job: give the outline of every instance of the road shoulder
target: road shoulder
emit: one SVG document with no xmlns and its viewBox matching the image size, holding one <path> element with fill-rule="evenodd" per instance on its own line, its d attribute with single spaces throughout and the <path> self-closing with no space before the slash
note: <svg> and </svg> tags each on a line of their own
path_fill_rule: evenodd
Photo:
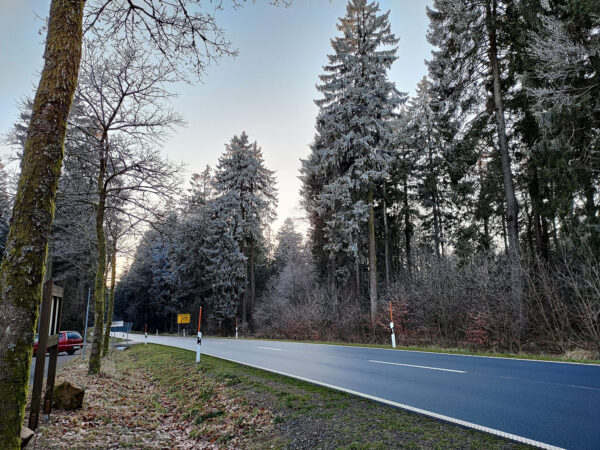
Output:
<svg viewBox="0 0 600 450">
<path fill-rule="evenodd" d="M 200 367 L 194 365 L 194 352 L 158 345 L 136 345 L 125 351 L 115 351 L 104 361 L 101 375 L 87 378 L 85 365 L 76 360 L 60 371 L 59 377 L 86 384 L 87 390 L 83 409 L 75 412 L 54 411 L 49 422 L 43 423 L 31 448 L 75 447 L 111 445 L 121 447 L 131 445 L 152 448 L 170 447 L 189 448 L 359 448 L 524 448 L 516 444 L 493 436 L 406 412 L 340 392 L 204 355 Z"/>
</svg>

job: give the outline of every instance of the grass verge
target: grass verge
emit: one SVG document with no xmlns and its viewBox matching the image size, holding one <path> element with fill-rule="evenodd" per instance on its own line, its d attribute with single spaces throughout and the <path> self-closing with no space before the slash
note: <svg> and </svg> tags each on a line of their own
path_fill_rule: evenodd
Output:
<svg viewBox="0 0 600 450">
<path fill-rule="evenodd" d="M 508 449 L 525 447 L 490 435 L 441 422 L 300 381 L 204 355 L 200 367 L 196 366 L 194 353 L 186 350 L 150 344 L 137 345 L 126 351 L 115 351 L 104 361 L 101 375 L 87 378 L 80 362 L 71 364 L 61 371 L 60 378 L 88 383 L 83 410 L 73 412 L 53 411 L 50 422 L 44 423 L 34 448 L 104 448 L 108 447 L 163 448 L 335 448 L 358 449 L 421 448 L 436 449 L 457 448 Z"/>
</svg>

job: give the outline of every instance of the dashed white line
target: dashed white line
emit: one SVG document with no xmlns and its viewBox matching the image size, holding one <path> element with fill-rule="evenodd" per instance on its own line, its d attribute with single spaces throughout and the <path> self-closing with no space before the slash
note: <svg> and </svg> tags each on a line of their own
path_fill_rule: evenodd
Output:
<svg viewBox="0 0 600 450">
<path fill-rule="evenodd" d="M 575 388 L 583 389 L 592 390 L 600 391 L 600 389 L 598 388 L 584 386 L 576 385 L 567 385 L 567 386 Z"/>
<path fill-rule="evenodd" d="M 256 348 L 262 349 L 276 351 L 282 351 L 282 349 L 273 348 L 269 347 L 263 347 L 260 346 Z"/>
<path fill-rule="evenodd" d="M 559 447 L 525 437 L 502 431 L 470 422 L 462 420 L 414 407 L 364 393 L 323 382 L 281 371 L 221 356 L 211 355 L 217 358 L 226 360 L 247 366 L 252 367 L 285 376 L 350 394 L 392 406 L 447 422 L 474 429 L 539 448 L 551 450 L 564 450 Z"/>
<path fill-rule="evenodd" d="M 391 365 L 408 367 L 425 369 L 441 371 L 457 373 L 463 373 L 461 374 L 467 373 L 466 371 L 449 369 L 433 367 L 416 365 L 407 364 L 390 362 L 385 361 L 369 360 L 369 362 L 381 364 L 386 364 Z"/>
</svg>

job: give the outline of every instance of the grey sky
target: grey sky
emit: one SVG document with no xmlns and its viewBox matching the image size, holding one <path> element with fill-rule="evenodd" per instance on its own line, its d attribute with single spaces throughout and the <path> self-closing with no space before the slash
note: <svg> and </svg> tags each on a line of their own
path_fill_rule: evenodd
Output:
<svg viewBox="0 0 600 450">
<path fill-rule="evenodd" d="M 304 213 L 299 207 L 299 159 L 307 156 L 314 131 L 314 123 L 317 110 L 313 100 L 319 96 L 314 86 L 330 51 L 330 39 L 335 36 L 337 19 L 344 14 L 346 1 L 340 0 L 295 0 L 290 8 L 275 8 L 266 0 L 257 0 L 255 5 L 236 10 L 227 9 L 218 15 L 219 22 L 239 52 L 238 58 L 224 59 L 209 68 L 202 82 L 191 86 L 182 83 L 172 87 L 179 95 L 173 102 L 174 109 L 184 116 L 188 127 L 175 131 L 163 149 L 170 159 L 186 163 L 189 174 L 202 170 L 206 164 L 214 165 L 230 138 L 244 130 L 262 147 L 267 166 L 276 171 L 280 200 L 275 230 L 287 216 L 298 218 Z M 8 131 L 17 116 L 17 104 L 20 98 L 32 92 L 42 66 L 43 36 L 37 33 L 44 22 L 35 16 L 46 17 L 49 5 L 48 0 L 1 0 L 0 13 L 0 134 Z M 400 90 L 412 94 L 417 83 L 427 72 L 423 61 L 430 57 L 430 48 L 426 41 L 427 20 L 425 9 L 431 0 L 380 0 L 381 10 L 391 10 L 390 19 L 393 31 L 400 40 L 397 62 L 393 66 L 390 76 Z M 0 146 L 0 154 L 8 149 Z"/>
</svg>

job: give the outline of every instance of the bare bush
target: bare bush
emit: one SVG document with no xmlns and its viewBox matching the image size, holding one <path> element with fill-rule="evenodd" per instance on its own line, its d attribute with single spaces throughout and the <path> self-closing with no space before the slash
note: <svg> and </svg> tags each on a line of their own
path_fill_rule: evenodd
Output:
<svg viewBox="0 0 600 450">
<path fill-rule="evenodd" d="M 255 328 L 259 336 L 293 339 L 389 343 L 390 302 L 397 341 L 402 345 L 461 347 L 490 351 L 571 353 L 578 350 L 600 354 L 600 260 L 589 248 L 578 246 L 576 251 L 565 247 L 557 252 L 551 264 L 532 259 L 523 265 L 523 296 L 525 308 L 525 333 L 519 336 L 514 325 L 519 317 L 519 308 L 510 299 L 510 273 L 502 256 L 477 256 L 467 260 L 422 258 L 413 273 L 401 275 L 379 301 L 375 332 L 371 330 L 367 303 L 342 289 L 330 287 L 317 281 L 311 264 L 287 264 L 258 307 L 255 316 Z"/>
</svg>

